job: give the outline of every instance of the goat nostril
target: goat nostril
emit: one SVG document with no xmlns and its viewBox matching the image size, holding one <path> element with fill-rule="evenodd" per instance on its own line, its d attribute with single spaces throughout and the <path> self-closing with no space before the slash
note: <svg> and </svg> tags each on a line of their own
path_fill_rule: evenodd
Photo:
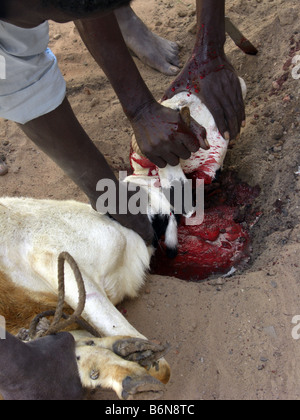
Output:
<svg viewBox="0 0 300 420">
<path fill-rule="evenodd" d="M 171 259 L 175 259 L 177 257 L 178 253 L 178 249 L 177 247 L 175 248 L 167 248 L 166 252 L 167 258 Z"/>
</svg>

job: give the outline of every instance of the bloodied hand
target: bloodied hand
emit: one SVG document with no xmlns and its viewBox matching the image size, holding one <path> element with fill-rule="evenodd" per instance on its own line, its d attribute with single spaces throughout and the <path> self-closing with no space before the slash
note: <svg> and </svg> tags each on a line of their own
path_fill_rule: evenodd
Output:
<svg viewBox="0 0 300 420">
<path fill-rule="evenodd" d="M 218 48 L 213 46 L 201 49 L 200 52 L 194 53 L 188 61 L 184 69 L 166 92 L 164 99 L 169 99 L 179 92 L 187 91 L 187 95 L 195 94 L 199 96 L 211 112 L 220 131 L 224 138 L 233 139 L 240 133 L 241 127 L 245 125 L 245 111 L 241 88 L 239 80 L 233 67 L 228 60 L 222 48 Z"/>
<path fill-rule="evenodd" d="M 172 166 L 178 165 L 180 158 L 185 160 L 190 158 L 191 153 L 198 151 L 200 147 L 206 150 L 209 148 L 205 141 L 206 137 L 206 130 L 192 119 L 190 126 L 189 128 L 181 117 L 180 112 L 165 107 L 154 101 L 146 105 L 135 117 L 131 122 L 134 130 L 137 142 L 143 154 L 153 163 L 158 167 L 163 168 L 168 164 Z"/>
</svg>

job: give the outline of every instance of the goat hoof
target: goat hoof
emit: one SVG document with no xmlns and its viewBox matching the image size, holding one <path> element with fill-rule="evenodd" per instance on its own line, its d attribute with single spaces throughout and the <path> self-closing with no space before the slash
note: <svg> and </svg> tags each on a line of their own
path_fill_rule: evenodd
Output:
<svg viewBox="0 0 300 420">
<path fill-rule="evenodd" d="M 150 367 L 156 364 L 156 362 L 167 354 L 170 348 L 170 344 L 162 345 L 158 345 L 145 340 L 134 338 L 129 338 L 114 342 L 113 349 L 114 353 L 118 355 L 126 360 L 138 363 L 143 367 L 150 369 Z"/>
<path fill-rule="evenodd" d="M 161 382 L 149 375 L 144 375 L 146 376 L 133 378 L 129 376 L 125 378 L 122 384 L 123 389 L 122 392 L 122 398 L 125 400 L 153 400 L 160 399 L 163 395 L 164 391 L 164 387 Z"/>
</svg>

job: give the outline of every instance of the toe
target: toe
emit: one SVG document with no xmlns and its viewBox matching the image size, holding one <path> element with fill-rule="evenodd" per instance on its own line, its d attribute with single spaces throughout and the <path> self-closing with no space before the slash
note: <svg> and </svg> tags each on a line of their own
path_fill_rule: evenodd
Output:
<svg viewBox="0 0 300 420">
<path fill-rule="evenodd" d="M 161 67 L 160 72 L 168 76 L 175 76 L 180 72 L 180 68 L 171 64 L 171 65 L 168 63 L 166 63 Z"/>
<path fill-rule="evenodd" d="M 176 42 L 170 42 L 170 45 L 173 49 L 174 50 L 178 52 L 180 48 L 178 43 Z"/>
<path fill-rule="evenodd" d="M 0 176 L 6 175 L 8 173 L 8 169 L 6 164 L 0 159 Z"/>
<path fill-rule="evenodd" d="M 180 69 L 181 65 L 179 56 L 177 55 L 172 55 L 169 60 L 172 65 L 179 69 Z"/>
<path fill-rule="evenodd" d="M 171 65 L 168 70 L 167 74 L 171 76 L 175 76 L 176 75 L 180 72 L 180 68 L 176 66 L 172 65 Z"/>
</svg>

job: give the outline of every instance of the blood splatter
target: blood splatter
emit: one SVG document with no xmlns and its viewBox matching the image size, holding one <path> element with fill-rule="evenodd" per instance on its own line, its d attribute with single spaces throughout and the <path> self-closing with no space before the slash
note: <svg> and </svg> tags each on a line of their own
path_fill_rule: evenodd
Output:
<svg viewBox="0 0 300 420">
<path fill-rule="evenodd" d="M 161 240 L 159 248 L 152 262 L 151 270 L 153 274 L 176 277 L 183 280 L 197 282 L 205 279 L 212 275 L 227 273 L 232 267 L 236 267 L 250 259 L 251 245 L 249 230 L 261 214 L 257 209 L 252 210 L 252 204 L 261 191 L 259 187 L 252 187 L 239 181 L 235 174 L 227 173 L 222 178 L 220 182 L 210 186 L 206 192 L 205 203 L 205 218 L 203 224 L 196 226 L 186 226 L 183 217 L 178 230 L 179 245 L 178 256 L 173 260 L 167 259 L 163 239 Z"/>
</svg>

